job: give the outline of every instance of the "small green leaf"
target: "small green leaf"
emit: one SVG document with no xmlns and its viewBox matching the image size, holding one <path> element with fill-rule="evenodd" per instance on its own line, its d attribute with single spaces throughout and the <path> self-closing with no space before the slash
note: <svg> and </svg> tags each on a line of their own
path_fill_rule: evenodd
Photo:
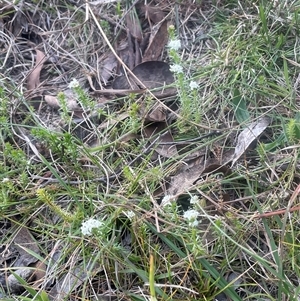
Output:
<svg viewBox="0 0 300 301">
<path fill-rule="evenodd" d="M 269 32 L 267 19 L 267 15 L 265 9 L 261 3 L 259 6 L 259 16 L 261 21 L 261 25 L 262 31 L 266 40 L 267 44 L 269 44 L 269 40 L 270 40 L 269 36 Z"/>
<path fill-rule="evenodd" d="M 41 301 L 49 301 L 49 299 L 48 295 L 45 291 L 41 291 L 40 296 Z"/>
<path fill-rule="evenodd" d="M 232 101 L 232 103 L 234 107 L 234 112 L 236 120 L 241 124 L 248 120 L 250 117 L 250 115 L 247 109 L 246 101 L 245 100 L 238 89 L 235 89 L 234 91 L 234 95 Z"/>
</svg>

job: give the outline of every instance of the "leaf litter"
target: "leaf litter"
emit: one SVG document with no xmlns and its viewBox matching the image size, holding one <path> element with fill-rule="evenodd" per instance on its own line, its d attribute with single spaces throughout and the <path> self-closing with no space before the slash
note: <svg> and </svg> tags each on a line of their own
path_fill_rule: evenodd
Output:
<svg viewBox="0 0 300 301">
<path fill-rule="evenodd" d="M 175 104 L 175 111 L 179 109 L 177 89 L 174 85 L 174 77 L 170 70 L 170 66 L 165 60 L 165 49 L 168 39 L 168 14 L 157 7 L 149 4 L 144 5 L 137 1 L 139 5 L 131 7 L 125 17 L 126 29 L 116 40 L 115 48 L 123 62 L 132 71 L 131 75 L 121 66 L 113 53 L 106 50 L 102 36 L 95 32 L 92 20 L 88 20 L 90 32 L 81 42 L 75 38 L 81 25 L 77 29 L 70 26 L 68 22 L 55 19 L 49 20 L 38 10 L 40 32 L 24 17 L 24 23 L 21 27 L 18 10 L 11 20 L 11 29 L 5 29 L 17 38 L 9 57 L 6 76 L 13 76 L 17 84 L 27 81 L 27 92 L 30 106 L 31 93 L 37 100 L 39 110 L 34 106 L 42 126 L 48 129 L 52 126 L 62 131 L 74 124 L 82 124 L 83 133 L 92 133 L 95 137 L 87 138 L 88 134 L 78 135 L 80 141 L 85 143 L 85 153 L 81 154 L 80 160 L 93 162 L 89 155 L 101 148 L 105 139 L 113 139 L 114 129 L 124 126 L 132 117 L 131 113 L 122 111 L 126 107 L 123 99 L 114 95 L 127 96 L 135 92 L 138 99 L 133 102 L 139 106 L 136 116 L 139 118 L 141 126 L 137 133 L 129 133 L 126 139 L 118 139 L 122 147 L 116 147 L 114 155 L 110 153 L 98 160 L 105 163 L 113 159 L 119 162 L 115 170 L 107 169 L 106 174 L 99 170 L 97 180 L 102 179 L 108 192 L 123 181 L 125 168 L 137 169 L 146 159 L 155 167 L 161 166 L 162 161 L 172 173 L 167 173 L 160 180 L 159 187 L 164 187 L 161 193 L 154 195 L 157 202 L 162 194 L 174 196 L 173 201 L 197 189 L 197 183 L 214 177 L 218 180 L 226 179 L 231 183 L 230 176 L 237 164 L 247 160 L 249 146 L 254 142 L 259 142 L 260 136 L 267 130 L 271 120 L 267 117 L 261 117 L 249 124 L 238 135 L 235 127 L 224 127 L 221 131 L 225 132 L 234 129 L 236 137 L 226 145 L 224 135 L 212 141 L 200 138 L 208 133 L 198 132 L 199 137 L 179 141 L 173 138 L 178 136 L 178 129 L 173 126 L 178 120 L 172 114 L 171 103 Z M 42 273 L 35 277 L 41 287 L 46 286 L 50 291 L 51 300 L 60 300 L 75 292 L 80 287 L 103 269 L 90 263 L 82 270 L 82 257 L 72 263 L 71 269 L 57 278 L 46 272 L 51 268 L 38 259 L 41 253 L 30 231 L 25 227 L 21 227 L 19 232 L 12 241 L 16 246 L 20 258 L 16 261 L 19 268 L 17 273 L 27 281 L 31 282 L 32 269 L 27 268 L 31 265 L 35 265 L 36 269 Z M 26 124 L 26 116 L 30 110 L 19 103 L 17 103 L 14 121 L 24 134 L 16 135 L 16 144 L 26 145 L 28 157 L 32 157 L 32 152 L 39 163 L 43 162 L 44 156 L 36 146 L 34 139 L 24 129 L 31 124 Z M 91 122 L 90 115 L 95 108 L 85 109 L 81 99 L 77 97 L 67 87 L 73 78 L 79 78 L 87 91 L 92 90 L 101 94 L 102 99 L 93 98 L 93 102 L 100 104 L 96 109 L 96 122 Z M 36 45 L 30 55 L 35 58 L 33 67 L 23 55 L 22 67 L 15 66 L 12 62 L 19 60 L 15 54 L 21 55 L 17 45 L 25 38 Z M 61 91 L 66 95 L 71 122 L 67 123 L 61 116 L 62 107 L 55 95 Z M 137 157 L 121 156 L 128 153 L 128 146 L 133 140 L 144 142 Z M 75 173 L 67 167 L 60 166 L 58 170 L 66 171 L 66 180 L 77 185 L 89 182 L 84 180 L 78 180 Z M 7 289 L 17 293 L 22 287 L 12 272 L 7 277 Z M 91 56 L 83 59 L 80 52 L 69 53 L 68 43 L 81 49 L 87 40 L 86 50 Z M 49 152 L 46 157 L 56 161 L 54 145 L 59 146 L 58 140 L 53 145 L 49 145 Z M 93 1 L 95 9 L 113 1 Z M 34 17 L 29 5 L 24 15 Z M 88 163 L 85 167 L 88 173 L 96 167 Z M 235 201 L 234 187 L 230 192 L 230 201 Z M 118 28 L 117 20 L 110 20 L 110 26 Z M 50 61 L 52 50 L 59 59 Z M 155 152 L 156 156 L 148 160 L 148 152 Z M 47 181 L 56 183 L 50 172 Z M 51 278 L 55 284 L 49 287 L 47 278 Z M 116 115 L 110 119 L 105 118 L 112 112 Z M 79 107 L 82 109 L 79 115 L 74 114 Z M 16 263 L 12 264 L 7 260 L 9 267 L 14 268 Z M 50 247 L 46 250 L 50 253 L 54 250 Z M 145 15 L 139 16 L 138 9 Z M 149 90 L 153 90 L 149 100 Z M 76 117 L 80 117 L 80 122 L 76 122 Z M 225 189 L 225 185 L 221 185 L 220 190 Z M 215 191 L 208 191 L 210 196 Z M 147 26 L 142 24 L 147 20 Z M 97 128 L 99 133 L 93 133 Z M 50 96 L 49 90 L 54 91 Z M 53 23 L 48 26 L 47 22 Z M 51 37 L 46 41 L 47 36 Z"/>
</svg>

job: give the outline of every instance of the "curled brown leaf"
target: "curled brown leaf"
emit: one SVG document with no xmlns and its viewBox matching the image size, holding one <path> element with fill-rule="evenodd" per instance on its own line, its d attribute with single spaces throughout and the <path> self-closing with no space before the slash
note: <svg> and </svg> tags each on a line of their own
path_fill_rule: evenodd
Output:
<svg viewBox="0 0 300 301">
<path fill-rule="evenodd" d="M 45 54 L 41 51 L 36 49 L 36 60 L 35 65 L 33 69 L 30 73 L 28 77 L 27 85 L 27 89 L 30 91 L 31 91 L 35 89 L 39 86 L 40 82 L 40 74 L 43 67 L 44 62 L 45 58 Z"/>
</svg>

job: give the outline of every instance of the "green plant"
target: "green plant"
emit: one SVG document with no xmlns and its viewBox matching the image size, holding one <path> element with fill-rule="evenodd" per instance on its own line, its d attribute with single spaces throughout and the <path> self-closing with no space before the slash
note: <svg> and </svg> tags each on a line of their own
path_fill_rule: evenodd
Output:
<svg viewBox="0 0 300 301">
<path fill-rule="evenodd" d="M 58 287 L 67 282 L 64 301 L 100 299 L 104 296 L 120 299 L 164 301 L 225 299 L 224 294 L 231 300 L 298 300 L 299 249 L 298 203 L 299 185 L 298 169 L 300 132 L 298 110 L 299 86 L 298 69 L 299 1 L 232 1 L 195 1 L 189 4 L 179 1 L 161 11 L 150 2 L 145 5 L 134 1 L 102 3 L 95 17 L 95 3 L 86 3 L 85 9 L 61 2 L 51 5 L 37 0 L 33 7 L 27 3 L 17 9 L 27 21 L 39 19 L 39 50 L 47 52 L 38 84 L 32 92 L 26 90 L 35 61 L 28 63 L 28 58 L 37 56 L 34 49 L 24 49 L 23 40 L 28 33 L 21 29 L 22 44 L 10 28 L 19 28 L 13 6 L 3 20 L 3 42 L 9 51 L 0 53 L 3 76 L 0 91 L 0 212 L 1 246 L 18 245 L 32 255 L 31 248 L 15 241 L 17 227 L 27 227 L 40 251 L 39 259 L 47 265 L 47 279 L 39 288 L 21 278 L 19 280 L 25 290 L 21 296 L 4 289 L 7 296 L 24 300 L 49 300 L 47 283 Z M 143 52 L 143 40 L 127 38 L 126 17 L 140 26 L 144 37 L 151 32 L 151 41 L 161 43 L 165 21 L 155 24 L 155 18 L 165 12 L 166 20 L 173 22 L 168 31 L 169 41 L 161 58 L 170 63 L 178 93 L 175 97 L 154 99 L 148 95 L 133 94 L 120 98 L 101 82 L 103 59 L 116 52 L 125 63 L 128 55 L 125 41 L 131 43 L 136 53 Z M 241 143 L 238 138 L 243 129 L 262 116 L 269 116 L 272 122 L 256 140 L 257 146 L 246 150 L 241 158 L 232 164 L 228 160 Z M 171 135 L 166 140 L 163 132 L 148 137 L 144 132 L 144 113 L 151 109 L 154 101 L 164 107 L 166 130 Z M 58 104 L 53 108 L 44 102 L 41 95 L 47 95 L 48 91 L 58 94 Z M 121 73 L 113 58 L 105 67 L 112 77 Z M 12 260 L 3 251 L 2 269 L 10 273 Z M 169 147 L 176 150 L 171 157 L 158 150 Z M 32 99 L 39 104 L 39 108 L 31 107 Z M 14 87 L 5 82 L 15 82 Z M 78 134 L 80 128 L 85 134 Z"/>
</svg>

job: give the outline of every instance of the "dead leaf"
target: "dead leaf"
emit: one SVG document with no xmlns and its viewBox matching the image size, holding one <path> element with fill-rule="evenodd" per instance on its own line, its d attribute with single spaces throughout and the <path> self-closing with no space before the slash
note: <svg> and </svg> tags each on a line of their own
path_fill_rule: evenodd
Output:
<svg viewBox="0 0 300 301">
<path fill-rule="evenodd" d="M 39 86 L 40 82 L 40 73 L 43 67 L 43 62 L 45 59 L 45 54 L 41 51 L 36 49 L 36 60 L 35 65 L 33 69 L 30 73 L 28 77 L 27 88 L 29 91 L 33 90 Z"/>
<path fill-rule="evenodd" d="M 128 48 L 129 52 L 128 61 L 128 67 L 131 71 L 137 64 L 135 62 L 139 60 L 140 60 L 139 47 L 139 43 L 137 38 L 134 38 L 134 44 L 133 43 L 131 34 L 128 28 L 127 27 L 127 32 Z M 135 46 L 133 45 L 135 44 Z"/>
<path fill-rule="evenodd" d="M 149 44 L 144 54 L 142 62 L 150 61 L 154 61 L 159 59 L 164 49 L 166 44 L 167 44 L 168 38 L 167 20 L 165 20 L 165 21 L 154 26 L 153 26 L 150 37 Z"/>
<path fill-rule="evenodd" d="M 112 53 L 104 59 L 101 64 L 99 71 L 100 77 L 104 84 L 106 85 L 108 81 L 113 75 L 115 69 L 117 68 L 118 62 L 114 54 Z"/>
<path fill-rule="evenodd" d="M 150 89 L 153 89 L 161 87 L 172 84 L 174 82 L 174 78 L 173 74 L 170 70 L 170 66 L 166 63 L 161 61 L 147 61 L 136 66 L 133 70 L 133 72 L 140 81 L 142 81 L 145 86 Z M 171 88 L 168 88 L 163 91 L 170 89 Z"/>
<path fill-rule="evenodd" d="M 135 76 L 149 89 L 156 89 L 153 94 L 162 96 L 171 93 L 176 94 L 177 91 L 176 88 L 172 87 L 165 88 L 165 85 L 169 85 L 174 82 L 174 78 L 172 72 L 170 71 L 170 67 L 167 63 L 160 61 L 147 61 L 136 66 L 132 71 Z M 115 79 L 113 83 L 113 89 L 137 89 L 139 85 L 131 76 L 122 76 Z"/>
<path fill-rule="evenodd" d="M 45 263 L 39 260 L 34 265 L 35 270 L 32 274 L 28 280 L 32 285 L 32 287 L 38 289 L 39 285 L 43 283 L 45 279 L 46 272 L 46 268 L 47 268 Z"/>
<path fill-rule="evenodd" d="M 126 40 L 122 40 L 121 39 L 120 44 L 117 48 L 117 52 L 120 58 L 125 65 L 129 66 L 129 61 L 133 59 L 131 57 L 134 55 L 130 49 L 128 38 Z M 118 62 L 118 64 L 116 72 L 118 74 L 122 73 L 120 71 L 121 64 L 120 66 Z"/>
<path fill-rule="evenodd" d="M 16 274 L 26 281 L 29 279 L 33 272 L 33 270 L 29 267 L 22 267 L 24 268 L 20 268 L 14 271 L 14 273 L 9 275 L 7 278 L 6 282 L 10 292 L 15 293 L 19 293 L 24 290 L 24 288 L 23 286 L 15 276 L 15 273 Z"/>
<path fill-rule="evenodd" d="M 62 277 L 58 280 L 49 293 L 50 300 L 55 301 L 61 301 L 72 292 L 81 285 L 89 278 L 94 274 L 96 274 L 102 270 L 101 265 L 90 263 L 81 263 L 80 266 L 74 267 L 70 270 Z"/>
<path fill-rule="evenodd" d="M 199 158 L 186 162 L 184 166 L 178 171 L 176 175 L 172 177 L 169 187 L 166 194 L 169 195 L 178 196 L 182 194 L 186 193 L 194 186 L 198 179 L 205 175 L 209 173 L 223 173 L 224 175 L 228 175 L 231 173 L 231 169 L 225 165 L 221 165 L 216 158 L 205 159 L 205 156 L 200 156 Z"/>
<path fill-rule="evenodd" d="M 204 163 L 202 159 L 202 162 L 193 166 L 189 167 L 189 169 L 184 168 L 178 172 L 175 176 L 172 177 L 171 182 L 166 194 L 169 195 L 174 196 L 178 196 L 182 194 L 187 192 L 193 185 L 195 181 L 199 178 L 202 173 L 204 169 Z"/>
<path fill-rule="evenodd" d="M 27 266 L 37 261 L 38 259 L 34 256 L 30 254 L 27 250 L 29 250 L 33 253 L 39 254 L 40 252 L 38 247 L 30 232 L 27 228 L 23 227 L 21 227 L 13 239 L 13 244 L 17 249 L 20 255 L 14 266 Z"/>
<path fill-rule="evenodd" d="M 45 102 L 51 107 L 55 109 L 59 109 L 60 107 L 59 101 L 58 101 L 57 97 L 49 95 L 45 95 L 44 98 Z"/>
<path fill-rule="evenodd" d="M 162 156 L 168 158 L 174 157 L 179 155 L 178 154 L 177 149 L 175 145 L 169 144 L 165 145 L 159 143 L 174 142 L 173 137 L 171 133 L 168 128 L 168 125 L 164 122 L 154 122 L 156 123 L 149 124 L 144 127 L 143 131 L 146 138 L 149 138 L 150 141 L 157 139 L 157 144 L 155 147 L 155 151 Z"/>
<path fill-rule="evenodd" d="M 158 103 L 159 104 L 154 105 L 151 109 L 147 114 L 145 118 L 145 119 L 149 121 L 153 121 L 157 122 L 164 121 L 166 120 L 166 116 L 165 107 Z"/>
<path fill-rule="evenodd" d="M 31 253 L 40 254 L 39 248 L 38 247 L 29 230 L 25 227 L 21 227 L 17 232 L 13 240 L 12 244 L 18 251 L 20 255 L 14 264 L 14 272 L 25 280 L 27 281 L 31 276 L 35 272 L 30 266 L 39 260 Z M 23 285 L 18 281 L 14 274 L 10 274 L 7 279 L 7 284 L 11 291 L 18 292 L 23 289 Z"/>
<path fill-rule="evenodd" d="M 117 94 L 117 90 L 138 90 L 139 88 L 137 84 L 128 76 L 123 75 L 118 77 L 113 81 L 113 82 L 112 86 L 114 90 L 116 90 L 115 94 L 116 92 Z"/>
<path fill-rule="evenodd" d="M 146 121 L 157 122 L 165 122 L 167 117 L 165 107 L 161 105 L 161 104 L 157 102 L 149 109 L 144 106 L 142 102 L 141 103 L 139 110 L 139 116 Z"/>
<path fill-rule="evenodd" d="M 75 94 L 71 89 L 68 89 L 64 91 L 65 99 L 66 97 L 67 106 L 68 110 L 75 112 L 77 111 L 81 111 L 81 109 L 76 100 L 77 96 Z M 57 109 L 61 108 L 60 102 L 59 101 L 57 97 L 49 95 L 45 95 L 44 99 L 46 103 L 50 106 L 55 109 Z"/>
<path fill-rule="evenodd" d="M 204 169 L 202 172 L 203 175 L 209 173 L 215 173 L 220 172 L 224 174 L 225 175 L 227 175 L 231 173 L 231 169 L 228 166 L 219 164 L 215 158 L 213 158 L 207 161 Z"/>
<path fill-rule="evenodd" d="M 258 121 L 252 123 L 243 130 L 239 135 L 237 140 L 237 144 L 232 158 L 232 162 L 231 166 L 233 166 L 236 162 L 245 152 L 253 141 L 258 138 L 258 136 L 262 134 L 263 131 L 267 128 L 271 121 L 269 117 L 263 117 L 259 119 L 258 120 Z"/>
<path fill-rule="evenodd" d="M 145 18 L 149 19 L 154 23 L 156 24 L 160 22 L 165 18 L 165 14 L 162 10 L 161 7 L 155 7 L 148 5 L 143 5 L 141 8 L 142 12 L 146 13 L 145 14 Z"/>
</svg>

